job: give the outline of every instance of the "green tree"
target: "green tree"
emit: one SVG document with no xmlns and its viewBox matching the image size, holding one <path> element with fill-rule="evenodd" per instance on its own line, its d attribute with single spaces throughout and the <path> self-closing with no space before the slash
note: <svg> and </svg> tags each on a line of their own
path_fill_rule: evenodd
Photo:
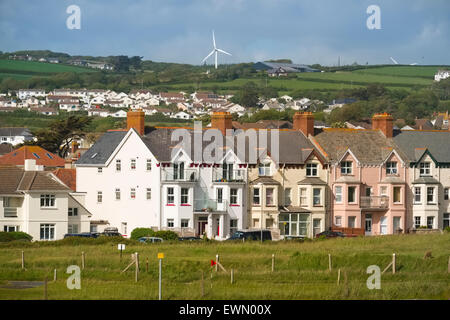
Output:
<svg viewBox="0 0 450 320">
<path fill-rule="evenodd" d="M 258 89 L 255 83 L 250 81 L 244 84 L 239 94 L 239 104 L 240 104 L 245 107 L 254 107 L 257 105 L 258 99 Z"/>
<path fill-rule="evenodd" d="M 67 156 L 71 144 L 75 139 L 84 138 L 85 136 L 85 128 L 91 123 L 92 119 L 91 117 L 70 115 L 66 119 L 56 120 L 51 123 L 47 128 L 39 129 L 34 132 L 37 141 L 29 143 L 39 146 L 64 158 Z"/>
</svg>

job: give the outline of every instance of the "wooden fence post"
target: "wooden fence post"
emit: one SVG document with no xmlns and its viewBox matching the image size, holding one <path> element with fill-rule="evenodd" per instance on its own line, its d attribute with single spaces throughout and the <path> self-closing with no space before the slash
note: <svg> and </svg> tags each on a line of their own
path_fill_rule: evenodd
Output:
<svg viewBox="0 0 450 320">
<path fill-rule="evenodd" d="M 22 269 L 25 269 L 25 263 L 24 252 L 22 249 L 21 253 L 21 257 Z"/>
<path fill-rule="evenodd" d="M 393 253 L 392 264 L 392 271 L 394 275 L 396 272 L 396 255 L 397 254 Z"/>
<path fill-rule="evenodd" d="M 146 259 L 146 273 L 148 273 L 148 256 Z"/>
<path fill-rule="evenodd" d="M 450 273 L 450 258 L 449 256 L 448 267 L 448 273 Z"/>
<path fill-rule="evenodd" d="M 54 272 L 54 282 L 58 281 L 57 280 L 57 270 L 55 267 Z"/>
<path fill-rule="evenodd" d="M 272 254 L 272 272 L 274 272 L 275 260 L 275 256 L 276 255 Z"/>
<path fill-rule="evenodd" d="M 234 271 L 235 270 L 231 269 L 231 284 L 233 284 L 234 280 Z"/>
<path fill-rule="evenodd" d="M 137 251 L 135 254 L 135 282 L 138 282 L 139 264 L 139 255 Z"/>
<path fill-rule="evenodd" d="M 337 285 L 340 285 L 340 281 L 341 271 L 339 268 L 338 271 Z"/>
<path fill-rule="evenodd" d="M 215 270 L 217 273 L 218 270 L 219 256 L 220 255 L 216 254 L 216 261 Z"/>
<path fill-rule="evenodd" d="M 329 271 L 333 270 L 332 269 L 332 261 L 331 254 L 328 254 L 329 260 Z"/>
<path fill-rule="evenodd" d="M 204 272 L 202 269 L 201 274 L 201 295 L 203 298 L 204 294 Z"/>
<path fill-rule="evenodd" d="M 85 267 L 85 254 L 86 253 L 82 252 L 82 269 L 86 268 Z"/>
</svg>

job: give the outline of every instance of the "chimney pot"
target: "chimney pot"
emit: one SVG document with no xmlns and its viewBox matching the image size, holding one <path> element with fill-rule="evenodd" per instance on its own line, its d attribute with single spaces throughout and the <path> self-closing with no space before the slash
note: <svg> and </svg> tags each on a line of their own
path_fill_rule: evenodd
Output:
<svg viewBox="0 0 450 320">
<path fill-rule="evenodd" d="M 393 118 L 391 114 L 387 113 L 376 113 L 372 118 L 372 129 L 374 130 L 378 130 L 382 131 L 382 132 L 386 138 L 392 138 L 393 136 Z"/>
</svg>

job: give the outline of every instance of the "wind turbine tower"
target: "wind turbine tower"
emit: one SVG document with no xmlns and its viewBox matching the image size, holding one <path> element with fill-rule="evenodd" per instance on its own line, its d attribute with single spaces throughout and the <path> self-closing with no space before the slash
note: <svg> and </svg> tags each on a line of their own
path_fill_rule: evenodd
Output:
<svg viewBox="0 0 450 320">
<path fill-rule="evenodd" d="M 214 30 L 212 31 L 213 41 L 213 49 L 202 61 L 203 64 L 210 56 L 214 54 L 215 56 L 215 69 L 217 69 L 218 63 L 218 52 L 231 56 L 232 56 L 231 54 L 223 50 L 216 47 L 215 37 Z"/>
</svg>

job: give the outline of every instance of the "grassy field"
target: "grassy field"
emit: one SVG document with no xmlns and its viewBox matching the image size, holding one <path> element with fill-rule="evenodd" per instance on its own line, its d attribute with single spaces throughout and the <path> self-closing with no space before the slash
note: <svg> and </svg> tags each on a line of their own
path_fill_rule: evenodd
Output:
<svg viewBox="0 0 450 320">
<path fill-rule="evenodd" d="M 57 73 L 66 72 L 84 73 L 85 72 L 98 72 L 93 69 L 74 66 L 60 64 L 56 64 L 41 62 L 26 61 L 8 60 L 0 59 L 0 79 L 4 78 L 11 77 L 15 78 L 19 80 L 25 79 L 32 76 L 46 76 Z"/>
<path fill-rule="evenodd" d="M 295 90 L 301 90 L 316 89 L 325 91 L 359 87 L 367 85 L 371 83 L 379 83 L 383 84 L 390 89 L 405 89 L 409 90 L 414 87 L 426 87 L 432 84 L 436 71 L 443 67 L 433 66 L 381 66 L 352 71 L 348 71 L 315 73 L 299 73 L 295 79 L 273 78 L 267 79 L 267 85 L 278 88 L 281 94 L 286 94 Z M 252 81 L 261 85 L 266 85 L 266 79 L 244 78 L 234 80 L 225 82 L 204 82 L 199 84 L 199 90 L 211 90 L 215 88 L 220 88 L 220 92 L 227 90 L 237 91 L 245 82 Z M 191 87 L 197 87 L 197 84 L 190 83 L 168 85 L 175 90 Z"/>
<path fill-rule="evenodd" d="M 28 243 L 0 244 L 0 299 L 43 299 L 43 286 L 27 289 L 16 289 L 6 288 L 8 281 L 29 280 L 42 281 L 46 275 L 51 280 L 48 284 L 48 299 L 158 299 L 158 280 L 157 253 L 162 251 L 165 255 L 163 262 L 163 299 L 262 299 L 266 300 L 277 299 L 450 299 L 450 274 L 446 271 L 450 252 L 450 233 L 425 235 L 400 235 L 376 237 L 318 240 L 310 242 L 256 242 L 236 243 L 200 242 L 149 244 L 141 244 L 121 239 L 101 244 L 93 244 L 97 240 L 81 239 L 78 244 L 68 244 L 67 239 L 58 243 Z M 368 265 L 378 265 L 382 271 L 390 262 L 395 251 L 397 258 L 397 271 L 394 275 L 390 270 L 381 276 L 381 290 L 369 290 L 365 284 L 369 276 L 366 272 Z M 81 290 L 69 290 L 66 286 L 67 277 L 66 268 L 70 265 L 81 265 L 81 251 L 86 253 L 86 267 L 81 272 Z M 140 252 L 141 271 L 137 284 L 134 279 L 134 267 L 122 274 L 121 272 L 128 264 L 132 252 Z M 220 260 L 228 273 L 211 271 L 210 260 L 220 254 Z M 128 243 L 121 262 L 116 241 Z M 21 270 L 21 250 L 25 253 L 26 270 Z M 271 255 L 275 253 L 275 272 L 271 272 Z M 235 283 L 231 285 L 229 271 L 234 268 Z M 203 270 L 204 276 L 204 296 L 201 295 L 201 276 Z M 328 253 L 332 255 L 332 271 L 328 270 Z M 432 259 L 423 259 L 426 251 L 432 251 Z M 56 267 L 59 279 L 53 283 L 53 271 Z M 338 268 L 341 270 L 341 283 L 337 285 Z M 149 260 L 149 271 L 145 271 L 145 259 Z"/>
</svg>

